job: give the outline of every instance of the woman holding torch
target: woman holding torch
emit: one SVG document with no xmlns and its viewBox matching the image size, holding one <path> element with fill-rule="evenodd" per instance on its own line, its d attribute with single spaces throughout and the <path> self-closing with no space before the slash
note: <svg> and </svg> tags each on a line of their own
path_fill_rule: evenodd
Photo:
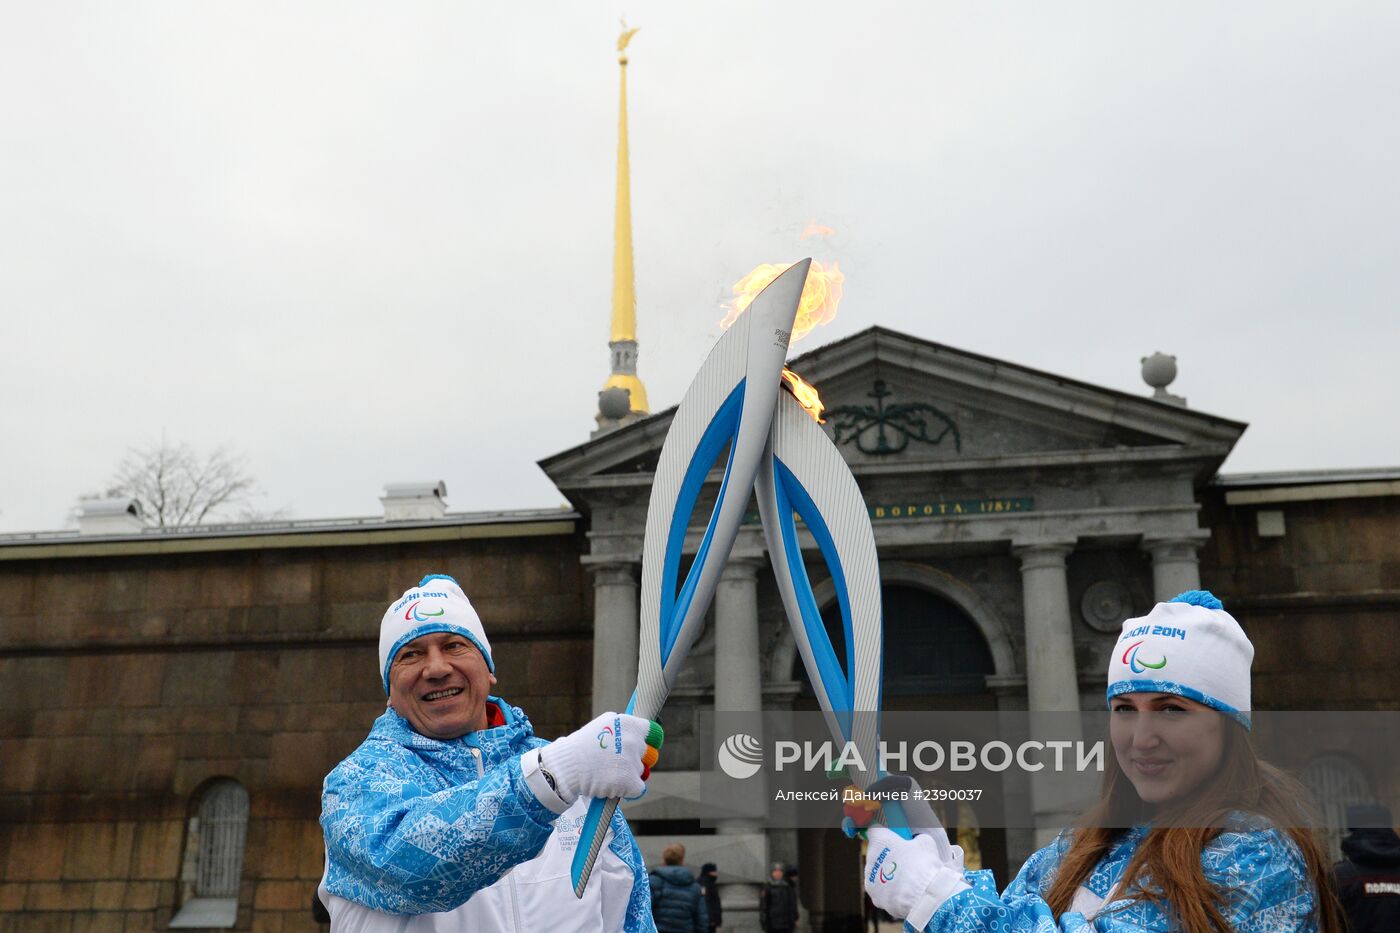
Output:
<svg viewBox="0 0 1400 933">
<path fill-rule="evenodd" d="M 1256 757 L 1250 738 L 1250 670 L 1254 648 L 1238 624 L 1209 592 L 1192 591 L 1155 606 L 1147 616 L 1126 621 L 1107 671 L 1112 754 L 1106 758 L 1102 797 L 1074 827 L 1031 856 L 1005 891 L 998 895 L 990 872 L 964 872 L 956 847 L 938 844 L 938 831 L 905 840 L 883 827 L 871 828 L 863 883 L 873 902 L 925 933 L 1145 933 L 1238 931 L 1242 933 L 1339 933 L 1342 929 L 1322 849 L 1308 829 L 1301 785 Z"/>
</svg>

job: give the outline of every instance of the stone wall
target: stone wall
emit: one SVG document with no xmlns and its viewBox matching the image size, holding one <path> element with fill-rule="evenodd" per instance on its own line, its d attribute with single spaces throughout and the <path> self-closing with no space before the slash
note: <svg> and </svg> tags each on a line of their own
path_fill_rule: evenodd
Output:
<svg viewBox="0 0 1400 933">
<path fill-rule="evenodd" d="M 318 817 L 320 780 L 361 741 L 385 702 L 376 674 L 378 622 L 386 604 L 428 571 L 453 574 L 471 595 L 492 640 L 501 695 L 526 709 L 541 735 L 552 737 L 585 721 L 591 689 L 591 601 L 578 559 L 581 543 L 573 534 L 463 541 L 0 561 L 0 929 L 22 931 L 163 930 L 181 903 L 186 827 L 202 787 L 217 776 L 236 779 L 251 795 L 237 930 L 312 930 L 310 902 L 324 862 Z"/>
<path fill-rule="evenodd" d="M 1260 709 L 1400 709 L 1400 496 L 1283 502 L 1257 506 L 1228 506 L 1217 489 L 1206 497 L 1202 519 L 1213 532 L 1201 555 L 1202 584 L 1216 592 L 1244 626 L 1256 648 L 1253 688 L 1254 704 Z M 1260 537 L 1257 514 L 1260 510 L 1284 512 L 1284 535 Z"/>
<path fill-rule="evenodd" d="M 385 605 L 426 572 L 445 572 L 460 579 L 483 617 L 492 639 L 501 695 L 527 710 L 541 735 L 551 738 L 584 722 L 591 701 L 592 593 L 579 559 L 587 544 L 576 534 L 449 541 L 254 547 L 197 552 L 46 556 L 0 560 L 0 931 L 163 930 L 183 900 L 187 825 L 202 791 L 214 778 L 233 778 L 251 794 L 237 930 L 314 930 L 309 905 L 324 859 L 317 817 L 321 777 L 360 741 L 385 703 L 376 675 L 377 624 Z M 1257 709 L 1398 708 L 1400 698 L 1400 498 L 1337 499 L 1252 507 L 1227 507 L 1221 490 L 1206 489 L 1200 523 L 1213 532 L 1201 552 L 1201 578 L 1243 622 L 1256 646 L 1254 693 Z M 1121 546 L 1077 549 L 1067 566 L 1077 660 L 1090 707 L 1101 701 L 1098 680 L 1113 635 L 1092 630 L 1078 615 L 1083 592 L 1098 579 L 1124 581 L 1134 611 L 1151 603 L 1151 567 L 1142 551 L 1126 541 Z M 1019 570 L 1008 554 L 940 555 L 927 564 L 988 591 L 996 612 L 1011 624 L 1017 664 L 1024 665 Z M 691 702 L 707 701 L 714 661 L 709 636 L 698 645 Z M 767 577 L 760 585 L 765 656 L 781 623 Z M 1256 513 L 1260 507 L 1284 512 L 1285 535 L 1260 537 Z M 1389 793 L 1390 776 L 1373 777 L 1377 791 Z"/>
</svg>

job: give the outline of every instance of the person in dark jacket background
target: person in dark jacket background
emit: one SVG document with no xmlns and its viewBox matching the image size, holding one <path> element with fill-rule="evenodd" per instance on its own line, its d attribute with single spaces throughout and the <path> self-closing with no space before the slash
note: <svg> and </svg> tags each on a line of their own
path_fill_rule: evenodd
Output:
<svg viewBox="0 0 1400 933">
<path fill-rule="evenodd" d="M 679 843 L 674 843 L 663 850 L 663 865 L 653 869 L 650 875 L 652 912 L 658 933 L 709 933 L 706 904 L 700 886 L 689 870 L 683 866 L 685 847 Z"/>
<path fill-rule="evenodd" d="M 1392 827 L 1392 813 L 1383 806 L 1359 805 L 1347 807 L 1348 834 L 1340 846 L 1346 858 L 1335 866 L 1333 871 L 1338 893 L 1351 933 L 1379 933 L 1400 930 L 1400 837 Z"/>
<path fill-rule="evenodd" d="M 785 868 L 781 863 L 775 863 L 770 874 L 770 880 L 760 891 L 759 916 L 761 928 L 768 933 L 787 933 L 796 927 L 798 918 L 798 907 L 795 887 L 787 880 Z"/>
<path fill-rule="evenodd" d="M 708 926 L 710 931 L 716 930 L 721 926 L 722 918 L 722 910 L 719 894 L 717 876 L 717 867 L 715 863 L 710 862 L 702 865 L 698 881 L 703 894 L 708 917 Z"/>
</svg>

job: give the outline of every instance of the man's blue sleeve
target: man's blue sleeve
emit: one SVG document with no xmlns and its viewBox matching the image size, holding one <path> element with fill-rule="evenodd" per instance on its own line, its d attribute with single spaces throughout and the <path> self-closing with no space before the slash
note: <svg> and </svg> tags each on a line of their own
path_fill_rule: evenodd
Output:
<svg viewBox="0 0 1400 933">
<path fill-rule="evenodd" d="M 437 792 L 415 783 L 411 762 L 401 761 L 392 750 L 378 757 L 361 750 L 331 771 L 323 788 L 321 823 L 327 847 L 327 887 L 329 892 L 381 912 L 410 915 L 454 910 L 516 865 L 538 855 L 554 827 L 555 814 L 539 802 L 525 782 L 517 756 L 472 782 Z"/>
</svg>

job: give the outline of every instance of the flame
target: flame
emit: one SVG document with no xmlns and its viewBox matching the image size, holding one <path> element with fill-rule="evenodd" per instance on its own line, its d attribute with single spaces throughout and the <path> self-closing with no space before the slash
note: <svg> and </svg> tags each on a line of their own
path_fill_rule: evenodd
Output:
<svg viewBox="0 0 1400 933">
<path fill-rule="evenodd" d="M 825 423 L 822 414 L 825 407 L 821 400 L 817 389 L 793 371 L 785 367 L 782 371 L 782 377 L 797 400 L 819 424 Z"/>
<path fill-rule="evenodd" d="M 815 259 L 811 265 L 802 293 L 791 339 L 793 343 L 803 338 L 816 326 L 827 323 L 835 317 L 843 290 L 844 276 L 835 260 L 827 267 Z M 732 286 L 733 297 L 727 306 L 728 310 L 720 326 L 728 329 L 762 290 L 792 264 L 760 264 Z"/>
<path fill-rule="evenodd" d="M 813 236 L 830 236 L 835 234 L 834 229 L 811 220 L 808 223 L 799 238 L 801 240 L 805 240 Z"/>
</svg>

